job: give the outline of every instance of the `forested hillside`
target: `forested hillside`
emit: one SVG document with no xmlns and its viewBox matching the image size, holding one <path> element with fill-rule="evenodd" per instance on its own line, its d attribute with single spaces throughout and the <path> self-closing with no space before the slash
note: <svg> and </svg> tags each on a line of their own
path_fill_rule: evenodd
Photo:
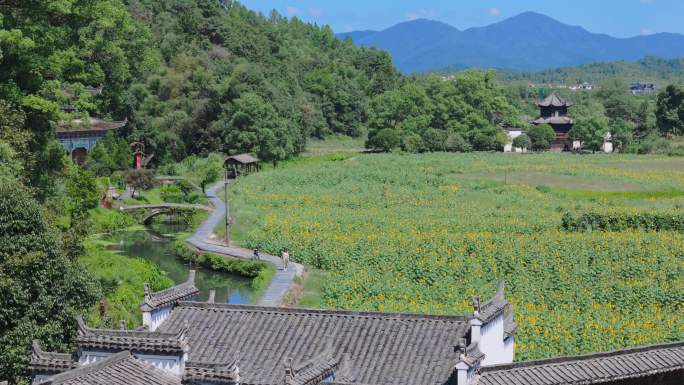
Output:
<svg viewBox="0 0 684 385">
<path fill-rule="evenodd" d="M 663 59 L 655 57 L 648 57 L 635 62 L 628 62 L 624 61 L 591 63 L 575 67 L 567 67 L 535 72 L 508 71 L 502 70 L 498 72 L 500 79 L 506 81 L 527 81 L 535 83 L 572 85 L 577 83 L 588 82 L 597 84 L 611 78 L 620 77 L 631 82 L 652 82 L 662 86 L 684 83 L 684 59 Z"/>
</svg>

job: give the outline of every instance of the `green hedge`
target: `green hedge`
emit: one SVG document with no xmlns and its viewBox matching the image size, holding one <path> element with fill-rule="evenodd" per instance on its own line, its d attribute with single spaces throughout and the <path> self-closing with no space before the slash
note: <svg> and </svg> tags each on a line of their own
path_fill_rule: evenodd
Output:
<svg viewBox="0 0 684 385">
<path fill-rule="evenodd" d="M 578 215 L 574 215 L 570 213 L 564 214 L 561 227 L 567 231 L 589 231 L 593 230 L 608 231 L 623 231 L 629 229 L 640 229 L 648 231 L 684 231 L 684 214 L 680 213 L 612 213 L 588 212 Z"/>
<path fill-rule="evenodd" d="M 266 289 L 272 278 L 275 273 L 275 267 L 268 262 L 242 259 L 228 257 L 211 253 L 206 253 L 200 252 L 191 248 L 182 240 L 177 240 L 174 245 L 174 252 L 177 257 L 186 263 L 214 271 L 240 275 L 245 277 L 252 278 L 251 286 L 259 293 Z"/>
</svg>

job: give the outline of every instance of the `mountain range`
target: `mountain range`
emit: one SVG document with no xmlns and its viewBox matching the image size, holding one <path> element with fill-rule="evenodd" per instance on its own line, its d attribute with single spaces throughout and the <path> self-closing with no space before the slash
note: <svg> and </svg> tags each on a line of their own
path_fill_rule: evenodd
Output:
<svg viewBox="0 0 684 385">
<path fill-rule="evenodd" d="M 526 12 L 492 25 L 461 30 L 442 22 L 420 19 L 401 23 L 381 31 L 357 31 L 337 34 L 339 39 L 351 38 L 357 45 L 385 49 L 391 54 L 397 67 L 404 73 L 423 72 L 448 68 L 460 69 L 473 67 L 536 71 L 552 68 L 574 66 L 592 62 L 617 61 L 635 61 L 647 56 L 674 58 L 684 56 L 684 35 L 672 33 L 663 33 L 625 38 L 618 38 L 603 34 L 592 33 L 581 27 L 567 25 L 540 13 Z"/>
</svg>

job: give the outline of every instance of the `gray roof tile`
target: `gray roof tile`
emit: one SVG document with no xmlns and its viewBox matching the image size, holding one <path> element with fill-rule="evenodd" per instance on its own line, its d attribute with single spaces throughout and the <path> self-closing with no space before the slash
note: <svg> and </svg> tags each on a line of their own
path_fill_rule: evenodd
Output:
<svg viewBox="0 0 684 385">
<path fill-rule="evenodd" d="M 522 362 L 511 364 L 481 368 L 479 376 L 475 384 L 484 385 L 587 385 L 627 379 L 636 379 L 669 372 L 680 371 L 684 381 L 684 342 L 657 345 L 582 356 L 554 358 L 546 360 Z"/>
<path fill-rule="evenodd" d="M 345 354 L 353 363 L 354 373 L 346 373 L 345 378 L 354 377 L 356 383 L 418 385 L 443 384 L 451 375 L 458 356 L 453 347 L 465 336 L 468 325 L 466 317 L 376 313 L 278 308 L 184 302 L 180 304 L 158 329 L 162 332 L 174 334 L 188 324 L 189 360 L 197 362 L 226 362 L 239 355 L 240 381 L 247 384 L 281 384 L 285 376 L 282 364 L 287 357 L 299 362 L 314 360 L 318 369 L 299 373 L 313 376 L 317 370 Z M 315 360 L 322 357 L 323 363 Z"/>
<path fill-rule="evenodd" d="M 150 364 L 141 361 L 132 356 L 130 352 L 126 351 L 116 354 L 92 364 L 84 366 L 78 368 L 46 379 L 39 384 L 46 385 L 181 385 L 180 378 L 172 375 Z"/>
<path fill-rule="evenodd" d="M 148 311 L 170 305 L 173 305 L 181 301 L 190 299 L 198 294 L 199 290 L 194 284 L 196 273 L 194 270 L 190 270 L 189 276 L 186 282 L 180 284 L 165 290 L 158 292 L 151 292 L 148 285 L 145 285 L 145 293 L 144 302 L 141 306 L 142 311 Z"/>
<path fill-rule="evenodd" d="M 179 328 L 175 333 L 169 333 L 153 332 L 137 330 L 116 330 L 96 329 L 88 327 L 80 316 L 78 322 L 78 332 L 77 341 L 80 348 L 87 349 L 115 351 L 129 350 L 135 352 L 167 353 L 176 354 L 181 354 L 188 350 L 187 339 L 187 328 Z"/>
<path fill-rule="evenodd" d="M 34 340 L 32 347 L 32 355 L 30 364 L 30 368 L 33 373 L 36 374 L 50 375 L 64 372 L 76 368 L 77 366 L 76 360 L 69 354 L 49 352 L 43 351 L 38 340 Z"/>
</svg>

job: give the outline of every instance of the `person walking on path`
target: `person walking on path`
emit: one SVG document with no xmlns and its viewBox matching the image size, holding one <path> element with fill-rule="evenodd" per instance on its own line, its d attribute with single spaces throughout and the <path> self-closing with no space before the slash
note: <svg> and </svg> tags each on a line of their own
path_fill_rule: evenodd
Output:
<svg viewBox="0 0 684 385">
<path fill-rule="evenodd" d="M 289 252 L 287 248 L 286 248 L 282 251 L 281 258 L 282 258 L 283 270 L 287 270 L 288 269 L 289 261 Z"/>
<path fill-rule="evenodd" d="M 257 260 L 260 260 L 260 254 L 258 248 L 256 249 L 254 249 L 254 253 L 253 258 Z"/>
</svg>

